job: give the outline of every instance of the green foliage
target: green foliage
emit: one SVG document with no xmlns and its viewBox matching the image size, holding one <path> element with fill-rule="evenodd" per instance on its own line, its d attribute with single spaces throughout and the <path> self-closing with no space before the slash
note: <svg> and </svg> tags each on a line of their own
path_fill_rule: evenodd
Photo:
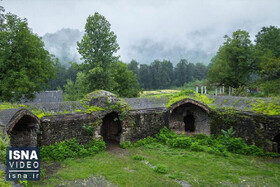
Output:
<svg viewBox="0 0 280 187">
<path fill-rule="evenodd" d="M 168 172 L 168 167 L 165 165 L 163 164 L 159 164 L 155 166 L 154 171 L 161 174 L 167 174 Z"/>
<path fill-rule="evenodd" d="M 119 61 L 115 63 L 114 62 L 112 72 L 112 76 L 114 80 L 113 89 L 112 89 L 114 93 L 121 97 L 126 97 L 128 98 L 133 97 L 137 97 L 139 96 L 140 88 L 137 78 L 137 77 L 132 71 L 128 70 L 128 68 L 126 64 L 122 62 Z"/>
<path fill-rule="evenodd" d="M 7 160 L 5 159 L 6 157 L 6 147 L 10 145 L 10 140 L 8 136 L 3 134 L 4 133 L 0 132 L 0 163 L 3 162 L 3 163 Z"/>
<path fill-rule="evenodd" d="M 193 151 L 194 151 L 198 152 L 205 151 L 205 149 L 201 144 L 200 146 L 199 142 L 193 142 L 190 147 L 190 150 Z"/>
<path fill-rule="evenodd" d="M 236 133 L 233 129 L 232 127 L 226 131 L 222 129 L 221 131 L 223 135 L 227 138 L 231 138 L 234 137 L 235 133 Z"/>
<path fill-rule="evenodd" d="M 28 186 L 28 181 L 22 180 L 20 180 L 19 183 L 20 184 L 26 187 Z"/>
<path fill-rule="evenodd" d="M 3 102 L 5 103 L 1 103 L 0 106 L 0 111 L 2 111 L 8 109 L 12 109 L 16 108 L 27 107 L 24 105 L 11 103 Z"/>
<path fill-rule="evenodd" d="M 81 72 L 79 72 L 78 71 L 76 80 L 74 83 L 72 80 L 68 79 L 66 85 L 64 85 L 64 100 L 69 101 L 75 101 L 79 100 L 83 98 L 85 94 L 87 94 L 89 89 L 87 85 L 87 78 L 85 74 Z"/>
<path fill-rule="evenodd" d="M 211 66 L 209 72 L 208 70 L 207 78 L 210 83 L 224 84 L 232 87 L 237 88 L 241 86 L 246 85 L 249 80 L 250 74 L 252 72 L 253 56 L 253 46 L 250 40 L 249 32 L 239 30 L 232 33 L 232 37 L 225 36 L 226 41 L 224 43 L 219 49 L 215 57 L 212 58 Z"/>
<path fill-rule="evenodd" d="M 68 67 L 64 64 L 61 64 L 61 62 L 57 60 L 55 65 L 56 75 L 48 82 L 48 86 L 47 89 L 50 90 L 59 90 L 63 88 L 67 83 L 68 80 L 71 80 L 74 84 L 76 81 L 77 75 L 79 68 L 80 65 L 76 63 L 72 62 L 69 62 L 70 66 L 70 67 L 66 68 Z M 64 89 L 63 90 L 64 92 Z"/>
<path fill-rule="evenodd" d="M 113 78 L 111 72 L 112 74 L 112 65 L 118 61 L 118 57 L 113 55 L 119 50 L 119 46 L 117 42 L 117 37 L 111 29 L 111 25 L 106 19 L 105 17 L 96 12 L 93 16 L 89 16 L 86 23 L 85 28 L 85 33 L 81 41 L 77 43 L 78 47 L 78 50 L 81 55 L 83 60 L 82 68 L 85 74 L 88 88 L 88 92 L 94 90 L 102 89 L 105 90 L 112 91 Z"/>
<path fill-rule="evenodd" d="M 46 85 L 47 82 L 54 76 L 55 72 L 54 68 L 55 64 L 49 52 L 44 49 L 44 44 L 40 38 L 35 34 L 32 31 L 29 27 L 26 19 L 22 19 L 15 15 L 9 13 L 7 14 L 2 14 L 3 19 L 0 23 L 0 91 L 0 100 L 5 101 L 18 101 L 21 99 L 31 99 L 35 97 L 35 93 L 42 90 Z"/>
<path fill-rule="evenodd" d="M 121 142 L 120 145 L 121 148 L 125 149 L 131 147 L 132 147 L 132 143 L 129 141 L 124 141 L 126 142 Z"/>
<path fill-rule="evenodd" d="M 143 156 L 139 155 L 133 155 L 132 158 L 134 160 L 139 160 L 137 161 L 145 160 L 145 158 Z"/>
<path fill-rule="evenodd" d="M 185 90 L 171 96 L 169 96 L 169 100 L 167 104 L 164 105 L 168 108 L 170 107 L 175 103 L 181 101 L 188 98 L 193 99 L 197 101 L 201 102 L 206 105 L 208 105 L 212 104 L 215 100 L 216 99 L 211 99 L 205 95 L 202 95 L 198 93 L 196 93 L 192 90 Z"/>
<path fill-rule="evenodd" d="M 181 59 L 174 68 L 173 65 L 170 61 L 166 60 L 161 60 L 163 61 L 157 60 L 153 61 L 150 65 L 144 64 L 140 64 L 139 69 L 137 61 L 133 61 L 129 64 L 129 68 L 138 75 L 138 79 L 141 87 L 147 90 L 158 89 L 162 89 L 174 87 L 181 87 L 185 84 L 194 81 L 198 80 L 202 80 L 205 76 L 207 71 L 207 67 L 201 63 L 190 63 L 185 59 Z"/>
<path fill-rule="evenodd" d="M 58 142 L 52 145 L 46 146 L 42 146 L 40 149 L 40 155 L 43 160 L 63 160 L 67 158 L 83 157 L 96 154 L 97 153 L 106 149 L 104 141 L 94 139 L 90 141 L 88 145 L 82 145 L 78 143 L 76 139 L 68 139 L 70 140 L 63 141 L 58 143 Z"/>
<path fill-rule="evenodd" d="M 88 135 L 91 136 L 93 135 L 95 129 L 93 125 L 82 124 L 84 125 L 82 127 Z"/>
<path fill-rule="evenodd" d="M 268 115 L 280 115 L 280 103 L 279 99 L 274 98 L 269 102 L 265 102 L 265 101 L 260 99 L 256 99 L 251 105 L 254 112 L 261 113 Z"/>
<path fill-rule="evenodd" d="M 164 127 L 154 138 L 150 137 L 145 138 L 138 141 L 134 143 L 128 142 L 121 143 L 121 147 L 124 148 L 144 146 L 149 147 L 149 145 L 167 145 L 170 147 L 174 148 L 187 149 L 191 151 L 200 152 L 206 152 L 217 155 L 222 156 L 229 156 L 229 152 L 237 154 L 249 155 L 258 156 L 267 156 L 280 157 L 280 155 L 276 153 L 277 154 L 268 153 L 270 152 L 265 152 L 260 148 L 254 145 L 248 145 L 242 138 L 234 137 L 235 131 L 231 128 L 226 131 L 222 129 L 222 134 L 217 137 L 212 136 L 208 137 L 202 134 L 199 134 L 195 136 L 188 136 L 188 137 L 183 134 L 178 136 L 174 131 L 169 130 L 168 128 Z"/>
</svg>

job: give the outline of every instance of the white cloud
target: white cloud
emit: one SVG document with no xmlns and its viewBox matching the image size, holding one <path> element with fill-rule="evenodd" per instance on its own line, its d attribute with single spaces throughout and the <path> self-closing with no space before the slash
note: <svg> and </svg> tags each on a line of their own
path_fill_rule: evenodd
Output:
<svg viewBox="0 0 280 187">
<path fill-rule="evenodd" d="M 280 0 L 194 0 L 190 1 L 186 0 L 125 0 L 47 0 L 4 0 L 2 3 L 6 10 L 28 19 L 30 27 L 37 33 L 42 36 L 46 33 L 51 33 L 63 28 L 73 28 L 83 30 L 87 16 L 97 11 L 108 19 L 112 26 L 112 30 L 117 34 L 119 43 L 121 48 L 120 53 L 123 59 L 127 61 L 134 57 L 135 53 L 131 47 L 136 46 L 144 40 L 148 40 L 153 46 L 153 43 L 162 43 L 164 51 L 178 47 L 187 50 L 200 50 L 209 53 L 214 53 L 223 41 L 223 36 L 226 34 L 230 35 L 234 30 L 240 29 L 244 29 L 250 32 L 253 37 L 262 26 L 274 25 L 279 26 L 280 14 Z"/>
</svg>

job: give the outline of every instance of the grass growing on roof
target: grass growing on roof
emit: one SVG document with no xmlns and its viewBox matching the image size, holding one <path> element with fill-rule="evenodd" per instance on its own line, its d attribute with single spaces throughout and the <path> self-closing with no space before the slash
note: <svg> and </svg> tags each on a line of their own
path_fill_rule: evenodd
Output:
<svg viewBox="0 0 280 187">
<path fill-rule="evenodd" d="M 183 100 L 188 98 L 191 99 L 198 101 L 206 105 L 208 105 L 212 104 L 215 100 L 210 98 L 205 95 L 200 94 L 195 92 L 191 90 L 186 90 L 178 93 L 169 97 L 169 101 L 168 102 L 165 106 L 168 108 L 175 103 Z"/>
<path fill-rule="evenodd" d="M 253 112 L 260 113 L 268 115 L 280 115 L 280 99 L 273 98 L 271 101 L 267 102 L 263 100 L 259 99 L 257 99 L 252 103 L 251 104 Z"/>
</svg>

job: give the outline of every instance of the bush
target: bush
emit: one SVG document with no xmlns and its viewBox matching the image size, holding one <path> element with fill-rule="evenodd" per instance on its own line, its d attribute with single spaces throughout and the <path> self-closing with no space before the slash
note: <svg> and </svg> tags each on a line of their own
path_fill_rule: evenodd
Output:
<svg viewBox="0 0 280 187">
<path fill-rule="evenodd" d="M 143 156 L 139 155 L 133 155 L 132 158 L 134 160 L 139 160 L 140 161 L 145 159 Z"/>
<path fill-rule="evenodd" d="M 105 150 L 106 146 L 104 141 L 102 141 L 94 139 L 90 141 L 88 145 L 80 145 L 76 139 L 68 139 L 70 140 L 63 141 L 58 143 L 58 142 L 52 145 L 46 146 L 42 146 L 40 149 L 40 155 L 43 160 L 63 160 L 67 158 L 73 158 L 79 156 L 79 157 L 83 157 L 96 154 L 97 153 L 101 151 Z"/>
<path fill-rule="evenodd" d="M 190 150 L 193 151 L 198 151 L 196 152 L 205 151 L 205 148 L 202 146 L 198 144 L 200 143 L 196 142 L 193 142 L 191 146 L 190 145 Z"/>
<path fill-rule="evenodd" d="M 187 137 L 176 137 L 178 138 L 170 139 L 167 141 L 168 145 L 172 146 L 170 147 L 179 148 L 188 148 L 192 145 L 192 141 L 191 138 Z"/>
<path fill-rule="evenodd" d="M 215 137 L 212 135 L 208 137 L 202 134 L 199 134 L 195 136 L 191 136 L 187 137 L 184 135 L 178 135 L 173 131 L 169 130 L 169 129 L 165 127 L 154 137 L 156 138 L 148 137 L 140 140 L 133 144 L 131 142 L 127 142 L 121 143 L 121 148 L 144 146 L 148 148 L 158 148 L 162 149 L 161 145 L 167 145 L 170 147 L 175 148 L 188 149 L 192 151 L 204 151 L 213 154 L 223 156 L 228 156 L 229 152 L 238 154 L 258 156 L 263 156 L 280 157 L 280 154 L 276 153 L 266 153 L 260 148 L 254 145 L 249 146 L 245 141 L 241 138 L 234 137 L 235 132 L 231 127 L 228 131 L 222 130 L 222 135 Z"/>
<path fill-rule="evenodd" d="M 155 166 L 154 171 L 161 174 L 167 174 L 168 172 L 168 167 L 167 166 L 162 164 L 159 164 Z"/>
<path fill-rule="evenodd" d="M 120 143 L 120 147 L 124 149 L 131 147 L 132 147 L 132 145 L 130 141 L 127 141 Z"/>
<path fill-rule="evenodd" d="M 156 139 L 148 136 L 147 138 L 142 138 L 144 139 L 139 140 L 135 143 L 134 144 L 135 147 L 143 146 L 144 145 L 153 143 L 157 142 Z"/>
</svg>

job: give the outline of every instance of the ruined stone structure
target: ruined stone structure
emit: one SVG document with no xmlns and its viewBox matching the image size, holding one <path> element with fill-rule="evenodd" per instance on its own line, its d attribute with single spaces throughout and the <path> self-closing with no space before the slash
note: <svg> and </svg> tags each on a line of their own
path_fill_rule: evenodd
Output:
<svg viewBox="0 0 280 187">
<path fill-rule="evenodd" d="M 11 139 L 11 146 L 37 146 L 48 145 L 75 137 L 80 143 L 85 144 L 89 142 L 92 138 L 101 138 L 107 142 L 115 141 L 113 142 L 135 141 L 142 138 L 155 135 L 165 126 L 179 133 L 194 134 L 202 133 L 208 135 L 212 134 L 217 135 L 224 129 L 226 130 L 233 127 L 237 135 L 243 138 L 250 144 L 255 144 L 268 150 L 279 151 L 280 139 L 280 116 L 271 116 L 242 111 L 238 109 L 246 103 L 239 103 L 242 99 L 237 97 L 238 101 L 230 101 L 229 105 L 237 104 L 235 112 L 227 112 L 223 107 L 212 110 L 207 106 L 195 100 L 187 98 L 177 102 L 166 108 L 167 98 L 141 98 L 121 99 L 110 93 L 105 91 L 99 91 L 89 95 L 81 102 L 40 103 L 29 105 L 30 109 L 34 108 L 53 113 L 53 115 L 48 115 L 39 119 L 28 110 L 23 108 L 19 109 L 9 109 L 0 112 L 0 130 L 9 135 Z M 215 101 L 225 104 L 225 99 L 218 97 Z M 65 115 L 62 111 L 68 111 Z M 222 104 L 216 103 L 218 107 Z"/>
</svg>

